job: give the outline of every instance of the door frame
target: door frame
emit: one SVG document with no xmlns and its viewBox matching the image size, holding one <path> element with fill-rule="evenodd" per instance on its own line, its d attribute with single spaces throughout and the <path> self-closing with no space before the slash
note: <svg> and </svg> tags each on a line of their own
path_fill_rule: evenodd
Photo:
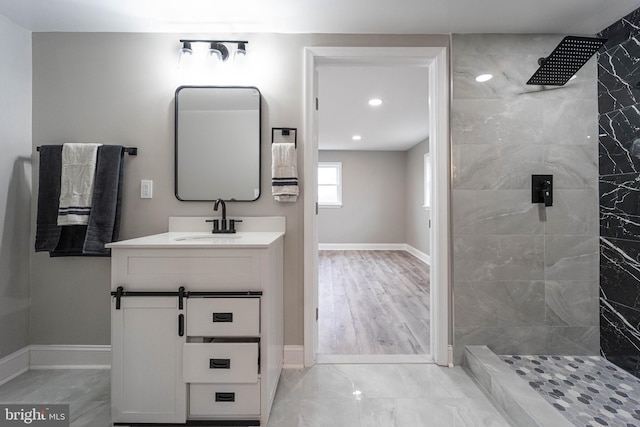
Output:
<svg viewBox="0 0 640 427">
<path fill-rule="evenodd" d="M 304 193 L 304 365 L 308 367 L 315 365 L 317 349 L 318 264 L 317 199 L 317 179 L 318 149 L 316 103 L 318 79 L 317 78 L 317 65 L 339 63 L 343 61 L 362 61 L 367 64 L 373 61 L 392 60 L 396 63 L 422 64 L 428 67 L 429 81 L 429 149 L 433 159 L 432 200 L 430 237 L 431 281 L 431 356 L 437 365 L 452 365 L 451 312 L 451 280 L 450 185 L 451 181 L 449 124 L 450 118 L 449 99 L 450 79 L 448 71 L 448 46 L 434 47 L 308 47 L 304 49 L 304 164 L 305 176 L 303 189 Z"/>
</svg>

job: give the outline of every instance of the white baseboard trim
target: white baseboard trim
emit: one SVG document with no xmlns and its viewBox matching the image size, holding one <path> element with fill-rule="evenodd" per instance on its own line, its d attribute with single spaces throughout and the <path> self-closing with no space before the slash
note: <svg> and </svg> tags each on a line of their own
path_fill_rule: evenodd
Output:
<svg viewBox="0 0 640 427">
<path fill-rule="evenodd" d="M 384 243 L 380 244 L 372 243 L 321 243 L 317 246 L 319 250 L 400 250 L 408 252 L 428 265 L 430 265 L 430 255 L 423 252 L 408 244 L 402 243 L 396 243 L 388 244 Z"/>
<path fill-rule="evenodd" d="M 407 244 L 405 250 L 423 262 L 428 265 L 431 265 L 430 260 L 430 255 L 427 254 Z"/>
<path fill-rule="evenodd" d="M 319 250 L 405 250 L 406 244 L 402 243 L 349 243 L 345 244 L 341 243 L 321 243 L 317 246 Z"/>
<path fill-rule="evenodd" d="M 29 365 L 30 369 L 110 369 L 111 365 L 111 345 L 32 345 L 30 348 L 30 361 Z"/>
<path fill-rule="evenodd" d="M 286 369 L 304 369 L 304 346 L 300 345 L 284 345 L 283 368 Z"/>
<path fill-rule="evenodd" d="M 0 386 L 25 372 L 29 370 L 29 346 L 27 346 L 0 359 Z"/>
</svg>

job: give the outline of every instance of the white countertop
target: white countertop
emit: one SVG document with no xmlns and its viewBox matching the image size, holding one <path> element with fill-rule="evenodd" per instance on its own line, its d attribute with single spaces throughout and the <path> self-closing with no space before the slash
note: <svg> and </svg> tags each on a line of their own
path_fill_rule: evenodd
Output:
<svg viewBox="0 0 640 427">
<path fill-rule="evenodd" d="M 253 232 L 249 231 L 245 232 L 238 232 L 234 234 L 213 234 L 210 232 L 187 231 L 183 232 L 169 232 L 121 241 L 108 244 L 104 247 L 111 248 L 163 248 L 167 249 L 184 248 L 263 248 L 271 245 L 284 235 L 284 232 L 277 231 L 275 232 Z"/>
</svg>

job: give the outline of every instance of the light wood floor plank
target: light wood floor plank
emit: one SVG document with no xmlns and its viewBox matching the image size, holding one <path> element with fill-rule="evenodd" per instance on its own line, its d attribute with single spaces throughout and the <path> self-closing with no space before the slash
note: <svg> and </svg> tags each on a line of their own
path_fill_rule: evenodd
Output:
<svg viewBox="0 0 640 427">
<path fill-rule="evenodd" d="M 428 266 L 407 252 L 403 251 L 357 251 L 319 251 L 319 299 L 318 354 L 329 355 L 388 354 L 428 354 L 430 338 L 430 279 Z"/>
</svg>

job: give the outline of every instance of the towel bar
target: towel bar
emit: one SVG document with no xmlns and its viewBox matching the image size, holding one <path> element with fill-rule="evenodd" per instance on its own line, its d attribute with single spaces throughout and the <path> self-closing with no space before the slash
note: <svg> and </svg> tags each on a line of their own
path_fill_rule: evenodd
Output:
<svg viewBox="0 0 640 427">
<path fill-rule="evenodd" d="M 272 128 L 272 136 L 271 141 L 272 145 L 274 143 L 275 131 L 281 131 L 282 136 L 289 136 L 292 130 L 294 133 L 294 144 L 297 149 L 297 128 L 295 128 L 273 127 L 275 128 Z"/>
<path fill-rule="evenodd" d="M 135 156 L 137 155 L 137 147 L 124 147 L 124 152 L 130 155 Z M 40 151 L 40 146 L 37 146 L 36 150 L 39 151 Z"/>
</svg>

